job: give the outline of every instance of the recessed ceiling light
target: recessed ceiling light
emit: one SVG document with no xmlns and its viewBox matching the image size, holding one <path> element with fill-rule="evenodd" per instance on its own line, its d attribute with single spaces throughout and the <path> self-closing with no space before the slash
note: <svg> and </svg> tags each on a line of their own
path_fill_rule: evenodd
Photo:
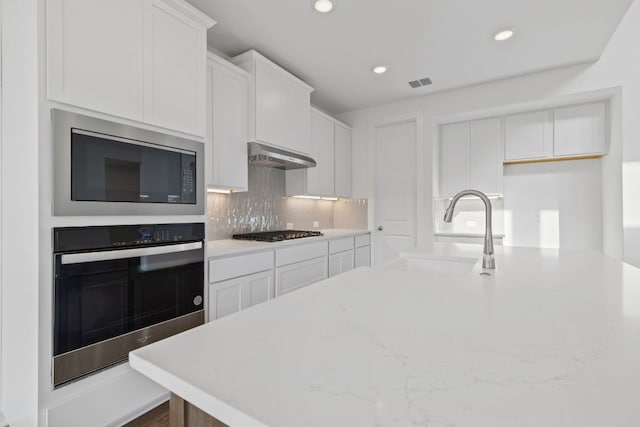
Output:
<svg viewBox="0 0 640 427">
<path fill-rule="evenodd" d="M 386 72 L 387 71 L 387 67 L 385 66 L 375 66 L 372 71 L 377 74 L 382 74 Z"/>
<path fill-rule="evenodd" d="M 497 41 L 504 41 L 510 39 L 514 34 L 514 30 L 512 29 L 505 29 L 498 32 L 494 35 L 494 39 Z"/>
<path fill-rule="evenodd" d="M 330 12 L 333 8 L 333 4 L 331 0 L 316 0 L 314 4 L 315 10 L 322 13 L 326 13 Z"/>
</svg>

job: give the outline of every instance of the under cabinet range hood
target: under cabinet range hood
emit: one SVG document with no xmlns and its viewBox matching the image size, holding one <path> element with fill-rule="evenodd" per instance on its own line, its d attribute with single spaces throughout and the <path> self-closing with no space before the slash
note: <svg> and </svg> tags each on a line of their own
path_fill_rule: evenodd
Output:
<svg viewBox="0 0 640 427">
<path fill-rule="evenodd" d="M 317 163 L 312 158 L 299 154 L 290 152 L 282 149 L 277 148 L 254 142 L 248 142 L 249 164 L 272 167 L 285 170 L 315 167 Z"/>
</svg>

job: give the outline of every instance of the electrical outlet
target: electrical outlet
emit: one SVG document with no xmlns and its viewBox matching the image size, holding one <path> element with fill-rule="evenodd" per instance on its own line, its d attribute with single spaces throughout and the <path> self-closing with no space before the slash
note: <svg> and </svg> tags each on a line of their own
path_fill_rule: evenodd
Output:
<svg viewBox="0 0 640 427">
<path fill-rule="evenodd" d="M 316 228 L 320 227 L 319 226 L 319 221 L 314 221 L 313 223 L 313 227 Z"/>
<path fill-rule="evenodd" d="M 288 230 L 292 230 L 294 228 L 294 224 L 292 223 L 287 223 L 286 225 L 286 229 Z"/>
</svg>

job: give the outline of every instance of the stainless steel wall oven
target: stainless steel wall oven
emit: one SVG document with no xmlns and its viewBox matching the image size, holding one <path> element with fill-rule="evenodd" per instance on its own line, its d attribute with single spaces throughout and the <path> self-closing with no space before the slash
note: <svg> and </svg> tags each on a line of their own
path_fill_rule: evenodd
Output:
<svg viewBox="0 0 640 427">
<path fill-rule="evenodd" d="M 53 358 L 53 385 L 56 387 L 101 369 L 126 360 L 129 351 L 204 323 L 203 297 L 204 287 L 204 223 L 187 223 L 182 224 L 129 225 L 111 226 L 54 228 Z"/>
</svg>

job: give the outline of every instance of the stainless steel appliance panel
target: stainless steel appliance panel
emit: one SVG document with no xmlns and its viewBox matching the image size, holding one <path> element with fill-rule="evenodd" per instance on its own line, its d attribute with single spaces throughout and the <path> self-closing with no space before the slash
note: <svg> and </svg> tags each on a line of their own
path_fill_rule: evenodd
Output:
<svg viewBox="0 0 640 427">
<path fill-rule="evenodd" d="M 59 216 L 136 215 L 203 215 L 205 208 L 204 159 L 204 143 L 134 127 L 57 109 L 52 109 L 54 157 L 54 193 L 53 214 Z M 114 147 L 125 143 L 147 148 L 177 153 L 195 153 L 196 160 L 195 181 L 195 203 L 161 203 L 122 201 L 73 200 L 72 191 L 72 134 L 89 137 L 103 136 L 106 141 L 113 141 Z"/>
</svg>

